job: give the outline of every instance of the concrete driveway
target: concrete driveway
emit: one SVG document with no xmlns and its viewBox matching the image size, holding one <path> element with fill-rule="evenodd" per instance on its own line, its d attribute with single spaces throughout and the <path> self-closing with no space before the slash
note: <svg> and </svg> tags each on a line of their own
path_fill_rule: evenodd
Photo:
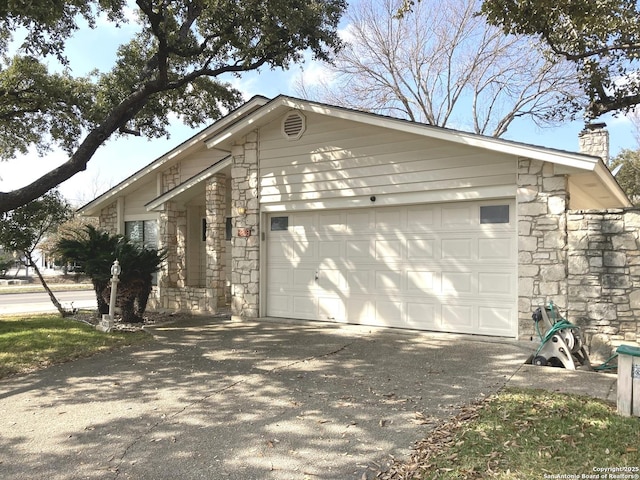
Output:
<svg viewBox="0 0 640 480">
<path fill-rule="evenodd" d="M 194 318 L 183 324 L 152 327 L 157 343 L 96 356 L 0 382 L 0 470 L 2 479 L 228 479 L 373 479 L 392 457 L 407 456 L 413 443 L 427 436 L 434 423 L 456 413 L 459 407 L 498 390 L 516 372 L 530 352 L 517 344 L 472 337 L 413 333 L 297 322 L 240 323 L 206 318 Z"/>
</svg>

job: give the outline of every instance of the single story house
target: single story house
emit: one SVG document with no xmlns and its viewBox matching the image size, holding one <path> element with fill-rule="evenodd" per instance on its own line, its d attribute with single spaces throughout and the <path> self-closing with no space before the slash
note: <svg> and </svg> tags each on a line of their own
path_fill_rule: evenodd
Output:
<svg viewBox="0 0 640 480">
<path fill-rule="evenodd" d="M 596 152 L 573 153 L 492 138 L 284 96 L 269 99 L 258 95 L 81 208 L 81 215 L 99 217 L 101 228 L 168 249 L 169 255 L 158 276 L 152 308 L 208 314 L 230 306 L 233 318 L 279 317 L 528 339 L 533 332 L 532 310 L 550 300 L 563 311 L 589 302 L 572 297 L 571 224 L 581 240 L 588 212 L 623 212 L 631 203 L 604 163 L 609 135 L 598 126 L 583 132 L 582 144 Z"/>
</svg>

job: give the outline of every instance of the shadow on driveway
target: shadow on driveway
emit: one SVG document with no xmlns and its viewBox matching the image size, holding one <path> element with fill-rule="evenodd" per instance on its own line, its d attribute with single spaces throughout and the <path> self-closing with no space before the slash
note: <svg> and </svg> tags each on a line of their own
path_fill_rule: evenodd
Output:
<svg viewBox="0 0 640 480">
<path fill-rule="evenodd" d="M 453 336 L 327 325 L 318 323 L 262 322 L 241 323 L 193 317 L 186 323 L 151 328 L 158 341 L 53 367 L 30 375 L 0 381 L 0 467 L 3 479 L 219 479 L 351 479 L 374 478 L 393 456 L 406 456 L 414 443 L 427 436 L 433 424 L 458 412 L 460 407 L 499 390 L 522 364 L 529 353 L 517 345 L 468 336 Z"/>
</svg>

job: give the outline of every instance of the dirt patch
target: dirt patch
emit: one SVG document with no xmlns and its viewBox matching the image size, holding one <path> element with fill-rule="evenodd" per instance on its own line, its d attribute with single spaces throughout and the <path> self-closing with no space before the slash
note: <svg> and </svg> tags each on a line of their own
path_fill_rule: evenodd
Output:
<svg viewBox="0 0 640 480">
<path fill-rule="evenodd" d="M 115 317 L 113 331 L 120 331 L 135 332 L 142 330 L 146 326 L 151 326 L 160 325 L 177 322 L 190 319 L 193 315 L 186 313 L 147 312 L 146 311 L 143 317 L 143 322 L 137 323 L 128 323 L 124 322 L 117 316 Z M 72 316 L 73 319 L 94 326 L 98 324 L 102 316 L 95 311 L 83 311 L 81 310 Z M 222 312 L 211 316 L 220 319 L 230 318 L 229 312 Z"/>
</svg>

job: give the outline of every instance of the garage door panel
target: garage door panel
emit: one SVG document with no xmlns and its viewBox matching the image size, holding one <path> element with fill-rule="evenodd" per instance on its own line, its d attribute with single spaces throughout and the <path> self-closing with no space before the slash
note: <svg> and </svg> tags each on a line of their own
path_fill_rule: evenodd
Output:
<svg viewBox="0 0 640 480">
<path fill-rule="evenodd" d="M 401 231 L 403 226 L 404 214 L 396 209 L 388 210 L 390 209 L 381 209 L 375 212 L 375 219 L 374 227 L 376 232 L 384 232 L 384 233 Z"/>
<path fill-rule="evenodd" d="M 382 270 L 375 270 L 375 288 L 377 292 L 383 291 L 387 291 L 396 292 L 402 289 L 402 271 Z"/>
<path fill-rule="evenodd" d="M 308 268 L 296 268 L 292 273 L 293 281 L 290 285 L 290 288 L 294 289 L 305 288 L 315 288 L 316 280 L 315 282 L 316 271 Z"/>
<path fill-rule="evenodd" d="M 318 317 L 318 309 L 317 298 L 304 294 L 303 295 L 297 294 L 292 295 L 292 318 L 314 319 Z"/>
<path fill-rule="evenodd" d="M 478 306 L 478 329 L 488 334 L 498 334 L 508 329 L 514 312 L 512 308 L 504 308 L 500 306 Z"/>
<path fill-rule="evenodd" d="M 435 258 L 436 252 L 436 239 L 425 239 L 409 239 L 406 241 L 407 249 L 407 260 L 431 260 Z"/>
<path fill-rule="evenodd" d="M 406 231 L 411 232 L 431 232 L 438 226 L 439 222 L 438 223 L 439 218 L 434 208 L 426 205 L 421 205 L 419 206 L 413 206 L 407 207 L 407 217 L 408 219 L 406 227 Z"/>
<path fill-rule="evenodd" d="M 273 316 L 288 316 L 292 311 L 292 297 L 288 294 L 283 295 L 271 294 L 269 298 L 270 302 L 270 308 Z"/>
<path fill-rule="evenodd" d="M 289 216 L 289 230 L 303 235 L 307 232 L 315 230 L 316 220 L 316 215 L 313 213 L 298 213 Z"/>
<path fill-rule="evenodd" d="M 277 291 L 290 286 L 293 284 L 293 270 L 288 267 L 273 267 L 271 271 L 271 284 L 274 290 Z"/>
<path fill-rule="evenodd" d="M 445 227 L 467 227 L 476 223 L 474 213 L 476 207 L 473 205 L 456 204 L 456 205 L 442 207 L 442 225 Z"/>
<path fill-rule="evenodd" d="M 506 336 L 515 337 L 517 321 L 517 239 L 514 218 L 514 203 L 507 201 L 366 208 L 354 210 L 296 213 L 289 215 L 289 228 L 267 232 L 267 315 L 443 331 Z M 480 218 L 481 205 L 507 204 L 511 223 L 492 223 L 493 217 Z"/>
<path fill-rule="evenodd" d="M 356 234 L 370 231 L 370 215 L 368 211 L 357 211 L 353 212 L 346 213 L 346 221 L 345 232 L 356 233 Z"/>
<path fill-rule="evenodd" d="M 371 244 L 369 240 L 345 240 L 346 260 L 350 261 L 354 261 L 372 258 L 370 246 Z"/>
<path fill-rule="evenodd" d="M 280 261 L 292 260 L 296 257 L 294 254 L 294 244 L 293 240 L 283 239 L 279 242 L 275 242 L 271 245 L 270 254 L 271 260 L 275 262 Z"/>
<path fill-rule="evenodd" d="M 516 282 L 515 276 L 511 273 L 505 272 L 506 273 L 492 272 L 479 272 L 478 277 L 479 293 L 485 295 L 500 295 L 513 296 L 515 292 Z"/>
<path fill-rule="evenodd" d="M 364 294 L 370 294 L 372 286 L 371 283 L 371 272 L 367 269 L 365 270 L 351 270 L 347 272 L 347 282 L 349 293 L 353 295 Z"/>
<path fill-rule="evenodd" d="M 414 294 L 423 293 L 428 295 L 432 295 L 439 292 L 439 290 L 437 282 L 439 275 L 433 271 L 406 271 L 407 279 L 407 292 Z"/>
<path fill-rule="evenodd" d="M 399 240 L 395 240 L 391 241 L 387 240 L 375 240 L 375 251 L 375 259 L 384 261 L 402 259 L 402 242 Z"/>
<path fill-rule="evenodd" d="M 491 262 L 500 261 L 509 262 L 513 260 L 515 250 L 513 239 L 508 237 L 507 238 L 501 237 L 503 238 L 482 238 L 478 240 L 478 257 L 480 261 L 493 261 Z"/>
<path fill-rule="evenodd" d="M 318 271 L 318 278 L 315 282 L 321 290 L 322 289 L 327 290 L 332 292 L 344 290 L 347 288 L 347 281 L 344 273 L 340 270 L 322 269 Z"/>
<path fill-rule="evenodd" d="M 345 313 L 346 309 L 342 298 L 330 296 L 321 296 L 318 298 L 319 318 L 334 321 L 345 321 L 346 319 Z"/>
<path fill-rule="evenodd" d="M 320 259 L 340 259 L 344 258 L 344 241 L 335 240 L 337 241 L 323 241 L 319 242 L 319 255 Z"/>
<path fill-rule="evenodd" d="M 468 331 L 472 329 L 474 321 L 474 308 L 470 305 L 442 305 L 442 315 L 441 328 L 447 331 L 457 332 Z"/>
<path fill-rule="evenodd" d="M 403 313 L 403 304 L 401 301 L 381 298 L 377 298 L 375 302 L 375 313 L 374 324 L 384 326 L 394 326 L 401 327 L 402 320 L 404 316 Z"/>
<path fill-rule="evenodd" d="M 346 317 L 351 323 L 362 324 L 370 324 L 373 322 L 374 314 L 374 303 L 369 296 L 361 295 L 352 295 L 349 298 L 347 306 Z"/>
<path fill-rule="evenodd" d="M 435 303 L 414 302 L 407 302 L 406 310 L 407 314 L 406 318 L 407 328 L 435 330 L 440 330 L 439 320 L 436 316 L 438 307 Z"/>
<path fill-rule="evenodd" d="M 442 293 L 449 295 L 453 294 L 457 295 L 474 294 L 474 274 L 470 272 L 462 272 L 442 271 Z"/>
<path fill-rule="evenodd" d="M 442 259 L 470 260 L 472 259 L 473 243 L 473 239 L 465 238 L 442 238 L 441 243 Z"/>
</svg>

